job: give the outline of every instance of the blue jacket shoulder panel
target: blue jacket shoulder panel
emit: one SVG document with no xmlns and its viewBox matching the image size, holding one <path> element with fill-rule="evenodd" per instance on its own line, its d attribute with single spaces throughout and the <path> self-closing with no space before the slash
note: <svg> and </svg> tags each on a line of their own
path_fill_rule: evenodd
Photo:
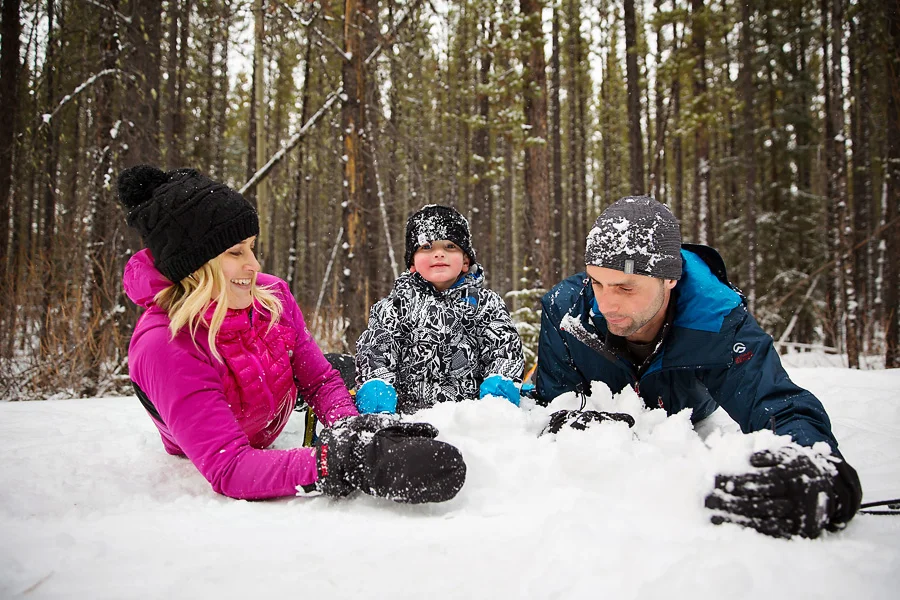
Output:
<svg viewBox="0 0 900 600">
<path fill-rule="evenodd" d="M 590 381 L 604 381 L 615 394 L 629 384 L 634 386 L 650 408 L 664 407 L 670 415 L 690 407 L 694 421 L 704 418 L 720 406 L 747 432 L 770 428 L 806 446 L 825 440 L 836 450 L 837 446 L 827 414 L 816 396 L 792 383 L 782 367 L 771 337 L 762 330 L 744 305 L 742 297 L 727 281 L 722 260 L 715 251 L 705 246 L 685 245 L 682 254 L 684 261 L 683 275 L 673 294 L 675 305 L 674 319 L 661 348 L 639 379 L 634 365 L 604 344 L 607 334 L 604 318 L 595 309 L 594 295 L 585 273 L 574 274 L 556 286 L 542 299 L 543 313 L 535 384 L 539 398 L 548 402 L 560 394 L 581 388 L 590 392 Z"/>
</svg>

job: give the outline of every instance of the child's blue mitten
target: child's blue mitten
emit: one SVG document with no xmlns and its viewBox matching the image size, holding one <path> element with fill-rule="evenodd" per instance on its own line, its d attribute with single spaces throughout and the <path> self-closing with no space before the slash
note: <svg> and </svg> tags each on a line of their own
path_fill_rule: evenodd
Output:
<svg viewBox="0 0 900 600">
<path fill-rule="evenodd" d="M 479 398 L 483 398 L 488 395 L 503 397 L 515 405 L 519 407 L 520 399 L 520 393 L 518 388 L 511 379 L 498 375 L 491 375 L 483 381 L 480 387 Z"/>
<path fill-rule="evenodd" d="M 364 383 L 357 392 L 355 398 L 356 405 L 359 412 L 363 414 L 372 413 L 395 413 L 397 405 L 397 395 L 396 390 L 391 384 L 379 379 L 373 379 Z"/>
</svg>

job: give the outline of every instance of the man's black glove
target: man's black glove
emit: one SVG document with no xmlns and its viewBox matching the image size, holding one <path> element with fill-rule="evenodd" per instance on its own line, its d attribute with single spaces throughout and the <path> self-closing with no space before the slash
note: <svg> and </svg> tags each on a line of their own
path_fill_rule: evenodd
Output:
<svg viewBox="0 0 900 600">
<path fill-rule="evenodd" d="M 321 432 L 316 446 L 318 474 L 315 490 L 330 496 L 345 496 L 355 490 L 404 503 L 442 502 L 453 498 L 465 483 L 466 465 L 457 447 L 435 440 L 439 430 L 427 423 L 405 423 L 387 415 L 367 414 L 345 419 Z"/>
<path fill-rule="evenodd" d="M 568 427 L 578 430 L 584 430 L 588 428 L 591 423 L 606 421 L 619 421 L 627 423 L 629 427 L 633 427 L 635 422 L 631 415 L 624 413 L 618 413 L 602 412 L 590 410 L 585 411 L 577 410 L 560 410 L 551 414 L 549 423 L 540 434 L 557 433 L 564 427 Z"/>
<path fill-rule="evenodd" d="M 799 447 L 787 446 L 774 451 L 767 450 L 754 453 L 749 459 L 754 471 L 737 475 L 716 475 L 715 488 L 705 499 L 705 506 L 716 513 L 710 518 L 714 524 L 729 522 L 752 528 L 767 535 L 786 538 L 796 535 L 808 538 L 816 538 L 824 528 L 833 531 L 843 528 L 859 510 L 862 494 L 861 486 L 856 471 L 844 461 L 834 462 L 822 456 L 812 458 Z"/>
</svg>

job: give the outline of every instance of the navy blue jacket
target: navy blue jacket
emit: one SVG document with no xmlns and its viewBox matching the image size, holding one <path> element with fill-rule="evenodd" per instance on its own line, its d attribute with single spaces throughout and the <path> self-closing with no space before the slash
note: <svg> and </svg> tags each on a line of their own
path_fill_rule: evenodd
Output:
<svg viewBox="0 0 900 600">
<path fill-rule="evenodd" d="M 788 434 L 800 445 L 809 446 L 824 440 L 838 451 L 828 417 L 820 401 L 812 394 L 794 384 L 783 369 L 770 336 L 763 331 L 746 308 L 740 294 L 728 283 L 723 261 L 714 249 L 704 246 L 685 244 L 682 249 L 684 264 L 681 278 L 672 292 L 670 303 L 674 303 L 673 319 L 659 347 L 639 373 L 626 354 L 617 351 L 595 301 L 590 281 L 584 272 L 568 277 L 544 296 L 535 386 L 539 399 L 546 403 L 562 393 L 580 389 L 590 394 L 590 381 L 603 381 L 615 394 L 630 384 L 650 408 L 664 408 L 670 415 L 691 407 L 693 422 L 706 418 L 720 405 L 746 433 L 768 428 L 780 435 Z"/>
</svg>

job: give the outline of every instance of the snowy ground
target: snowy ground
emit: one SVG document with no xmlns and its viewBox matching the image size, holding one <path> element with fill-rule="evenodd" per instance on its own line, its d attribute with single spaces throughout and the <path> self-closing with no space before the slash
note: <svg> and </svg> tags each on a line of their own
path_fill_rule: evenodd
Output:
<svg viewBox="0 0 900 600">
<path fill-rule="evenodd" d="M 440 406 L 418 415 L 441 428 L 441 437 L 461 447 L 469 467 L 467 483 L 457 498 L 441 506 L 404 506 L 360 496 L 339 502 L 324 498 L 247 502 L 218 497 L 187 460 L 166 456 L 151 421 L 134 397 L 0 404 L 0 598 L 390 598 L 509 598 L 704 599 L 899 598 L 900 591 L 900 517 L 859 515 L 845 531 L 815 540 L 776 540 L 732 526 L 711 526 L 702 500 L 717 471 L 741 468 L 751 450 L 779 443 L 770 433 L 742 436 L 717 414 L 695 432 L 685 413 L 668 419 L 659 411 L 642 411 L 632 392 L 612 398 L 600 392 L 599 408 L 627 410 L 638 416 L 634 431 L 619 423 L 605 423 L 588 431 L 536 437 L 547 419 L 548 409 L 520 410 L 499 399 Z M 830 414 L 844 454 L 859 471 L 868 501 L 900 497 L 900 370 L 855 372 L 835 367 L 793 368 L 791 378 L 819 394 Z M 300 444 L 300 419 L 294 419 L 279 441 L 280 448 Z M 573 404 L 561 398 L 553 408 Z"/>
</svg>

